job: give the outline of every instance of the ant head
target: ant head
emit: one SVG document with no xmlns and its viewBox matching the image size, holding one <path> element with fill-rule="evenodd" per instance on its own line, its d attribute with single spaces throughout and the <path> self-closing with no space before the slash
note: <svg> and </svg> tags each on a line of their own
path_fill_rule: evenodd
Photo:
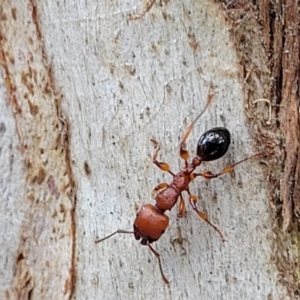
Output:
<svg viewBox="0 0 300 300">
<path fill-rule="evenodd" d="M 230 144 L 230 132 L 226 128 L 220 127 L 216 127 L 205 132 L 200 138 L 197 145 L 197 155 L 204 161 L 210 161 L 218 159 L 222 157 L 227 151 Z"/>
<path fill-rule="evenodd" d="M 169 220 L 168 216 L 157 211 L 152 204 L 146 204 L 141 208 L 136 217 L 134 224 L 134 235 L 137 240 L 142 239 L 141 243 L 144 245 L 151 243 L 159 239 L 164 232 L 168 226 Z"/>
</svg>

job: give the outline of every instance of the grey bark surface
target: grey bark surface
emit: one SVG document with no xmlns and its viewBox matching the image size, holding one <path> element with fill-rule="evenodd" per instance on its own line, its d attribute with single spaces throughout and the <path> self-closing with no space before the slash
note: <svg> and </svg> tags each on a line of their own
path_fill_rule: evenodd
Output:
<svg viewBox="0 0 300 300">
<path fill-rule="evenodd" d="M 189 205 L 186 193 L 187 218 L 177 219 L 177 208 L 167 213 L 170 217 L 170 226 L 160 240 L 152 245 L 161 254 L 163 269 L 171 285 L 165 285 L 161 278 L 156 258 L 130 235 L 118 235 L 95 246 L 94 241 L 118 229 L 131 230 L 137 209 L 146 203 L 153 203 L 150 192 L 158 183 L 171 181 L 171 175 L 162 173 L 152 162 L 153 147 L 148 139 L 155 137 L 161 144 L 160 160 L 168 162 L 175 173 L 184 165 L 178 154 L 180 139 L 185 129 L 194 119 L 204 106 L 210 86 L 214 85 L 214 101 L 196 125 L 186 145 L 193 156 L 199 136 L 206 130 L 218 126 L 228 127 L 232 135 L 232 143 L 225 157 L 217 161 L 203 164 L 199 170 L 208 169 L 217 173 L 226 165 L 240 160 L 257 152 L 254 148 L 248 121 L 245 115 L 244 86 L 241 66 L 221 7 L 211 1 L 188 1 L 170 1 L 161 6 L 157 3 L 142 19 L 128 22 L 127 15 L 142 3 L 130 1 L 92 1 L 86 2 L 70 1 L 63 3 L 45 1 L 37 3 L 42 39 L 55 82 L 61 94 L 60 106 L 68 123 L 71 166 L 76 187 L 75 225 L 76 229 L 75 242 L 75 284 L 72 299 L 276 299 L 287 298 L 285 289 L 277 281 L 278 271 L 272 260 L 274 248 L 267 191 L 258 158 L 241 164 L 231 173 L 212 180 L 197 179 L 190 185 L 191 192 L 199 197 L 199 207 L 222 232 L 227 242 L 223 244 L 215 231 L 198 217 Z M 0 163 L 3 174 L 1 180 L 0 239 L 3 246 L 0 251 L 1 274 L 0 281 L 0 298 L 5 299 L 15 280 L 13 271 L 24 218 L 18 202 L 24 189 L 23 167 L 17 133 L 13 133 L 14 118 L 6 98 L 5 76 L 2 72 L 1 79 Z M 34 291 L 31 299 L 61 299 L 70 297 L 70 288 L 57 288 Z M 48 279 L 66 275 L 70 270 L 70 261 L 60 265 L 57 261 L 56 267 L 49 271 Z M 57 242 L 51 252 L 58 257 L 63 254 L 71 260 L 71 245 Z M 30 269 L 37 285 L 41 269 Z M 40 228 L 41 232 L 35 237 L 37 249 L 45 229 Z M 18 299 L 12 292 L 9 299 Z M 42 244 L 51 250 L 51 244 Z M 48 257 L 36 257 L 46 261 Z"/>
</svg>

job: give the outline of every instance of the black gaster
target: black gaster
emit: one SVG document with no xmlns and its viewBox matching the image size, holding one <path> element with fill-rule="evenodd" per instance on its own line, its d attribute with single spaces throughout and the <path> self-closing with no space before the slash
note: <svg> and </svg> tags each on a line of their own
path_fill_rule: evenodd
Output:
<svg viewBox="0 0 300 300">
<path fill-rule="evenodd" d="M 227 151 L 231 140 L 230 136 L 230 132 L 225 128 L 221 127 L 216 127 L 205 132 L 200 138 L 197 145 L 197 155 L 204 161 L 210 161 L 218 159 L 222 157 Z"/>
</svg>

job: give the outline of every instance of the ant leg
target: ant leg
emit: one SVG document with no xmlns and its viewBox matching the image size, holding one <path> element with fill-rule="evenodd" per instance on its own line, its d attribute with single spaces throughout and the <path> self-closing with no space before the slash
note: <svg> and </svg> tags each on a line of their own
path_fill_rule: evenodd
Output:
<svg viewBox="0 0 300 300">
<path fill-rule="evenodd" d="M 96 244 L 101 242 L 115 235 L 115 234 L 122 233 L 130 234 L 134 234 L 134 231 L 116 230 L 118 231 L 116 231 L 113 233 L 101 239 L 98 239 L 93 242 L 96 243 Z"/>
<path fill-rule="evenodd" d="M 252 158 L 263 155 L 265 153 L 259 153 L 254 155 L 253 155 L 246 158 L 236 163 L 232 164 L 231 164 L 227 166 L 221 171 L 219 173 L 215 174 L 208 170 L 203 171 L 205 172 L 199 173 L 193 173 L 192 176 L 192 181 L 195 177 L 200 176 L 201 176 L 207 179 L 210 179 L 219 177 L 219 176 L 229 172 L 233 170 L 235 166 L 244 162 Z"/>
<path fill-rule="evenodd" d="M 174 178 L 175 174 L 170 170 L 170 168 L 169 164 L 165 162 L 161 162 L 157 161 L 158 153 L 160 151 L 160 147 L 159 143 L 155 140 L 154 139 L 150 139 L 150 140 L 154 145 L 156 148 L 156 149 L 153 155 L 153 162 L 157 167 L 163 171 L 170 173 Z"/>
<path fill-rule="evenodd" d="M 158 193 L 162 190 L 166 188 L 168 185 L 168 184 L 164 182 L 158 185 L 153 189 L 151 193 L 153 199 L 154 198 L 155 198 Z"/>
<path fill-rule="evenodd" d="M 185 141 L 183 142 L 181 142 L 180 145 L 180 149 L 179 154 L 180 152 L 180 157 L 185 161 L 185 165 L 187 168 L 188 164 L 189 154 L 188 150 L 186 150 L 186 145 Z"/>
<path fill-rule="evenodd" d="M 204 108 L 192 123 L 189 125 L 184 133 L 180 142 L 180 155 L 183 160 L 184 160 L 186 165 L 187 165 L 187 161 L 189 157 L 189 153 L 188 152 L 185 148 L 185 143 L 193 129 L 195 124 L 197 121 L 199 119 L 209 106 L 211 104 L 214 94 L 212 91 L 213 88 L 211 86 L 207 97 L 207 99 L 206 104 Z"/>
<path fill-rule="evenodd" d="M 186 216 L 186 209 L 184 200 L 182 196 L 182 194 L 179 195 L 180 199 L 180 200 L 178 212 L 178 217 L 181 218 Z"/>
<path fill-rule="evenodd" d="M 154 5 L 155 1 L 156 0 L 147 0 L 143 5 L 143 6 L 140 10 L 140 11 L 135 14 L 133 14 L 128 17 L 128 20 L 135 20 L 139 19 L 145 15 L 151 8 Z"/>
<path fill-rule="evenodd" d="M 160 271 L 163 279 L 166 284 L 169 284 L 169 282 L 165 276 L 163 272 L 161 262 L 160 255 L 149 243 L 148 241 L 147 245 L 151 251 L 156 257 L 158 259 Z"/>
<path fill-rule="evenodd" d="M 224 241 L 225 243 L 225 239 L 223 235 L 220 230 L 209 221 L 208 218 L 203 212 L 199 211 L 196 205 L 197 201 L 197 197 L 195 195 L 191 195 L 190 191 L 188 189 L 187 191 L 189 195 L 189 202 L 194 210 L 196 211 L 200 218 L 201 218 L 216 230 L 220 236 L 220 237 L 223 243 Z"/>
</svg>

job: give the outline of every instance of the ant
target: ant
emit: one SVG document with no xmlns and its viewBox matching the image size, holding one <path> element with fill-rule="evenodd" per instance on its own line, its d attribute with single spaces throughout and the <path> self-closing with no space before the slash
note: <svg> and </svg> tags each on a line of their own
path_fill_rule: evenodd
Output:
<svg viewBox="0 0 300 300">
<path fill-rule="evenodd" d="M 163 279 L 166 284 L 170 284 L 163 272 L 161 263 L 160 254 L 150 244 L 158 240 L 165 231 L 169 223 L 169 218 L 164 212 L 172 209 L 179 199 L 179 207 L 178 216 L 183 217 L 186 213 L 185 203 L 182 194 L 183 190 L 187 192 L 189 196 L 189 202 L 193 209 L 198 215 L 202 219 L 210 225 L 219 235 L 222 241 L 225 242 L 225 238 L 219 229 L 209 221 L 208 217 L 203 212 L 199 211 L 196 205 L 197 201 L 197 197 L 190 192 L 189 185 L 196 177 L 202 177 L 206 179 L 216 178 L 233 170 L 235 166 L 251 158 L 261 155 L 261 153 L 248 157 L 236 163 L 226 166 L 223 170 L 218 173 L 213 173 L 209 170 L 199 173 L 194 173 L 194 170 L 203 162 L 216 160 L 224 156 L 227 151 L 230 144 L 230 133 L 226 128 L 218 127 L 206 131 L 200 138 L 197 145 L 197 155 L 193 158 L 191 163 L 188 162 L 189 157 L 189 153 L 185 148 L 185 143 L 194 127 L 195 123 L 206 110 L 211 103 L 213 97 L 213 93 L 209 93 L 205 107 L 183 134 L 180 144 L 180 157 L 184 160 L 185 166 L 176 175 L 170 170 L 170 166 L 165 162 L 161 162 L 157 160 L 160 147 L 159 143 L 153 139 L 150 140 L 156 148 L 152 158 L 154 164 L 160 169 L 172 175 L 173 179 L 170 184 L 164 182 L 159 184 L 153 189 L 153 193 L 156 203 L 155 205 L 149 204 L 145 204 L 139 211 L 136 216 L 133 227 L 133 231 L 118 230 L 103 238 L 95 240 L 95 243 L 99 243 L 113 236 L 118 233 L 134 234 L 136 240 L 141 240 L 141 244 L 148 246 L 151 251 L 158 260 L 160 271 Z"/>
</svg>

